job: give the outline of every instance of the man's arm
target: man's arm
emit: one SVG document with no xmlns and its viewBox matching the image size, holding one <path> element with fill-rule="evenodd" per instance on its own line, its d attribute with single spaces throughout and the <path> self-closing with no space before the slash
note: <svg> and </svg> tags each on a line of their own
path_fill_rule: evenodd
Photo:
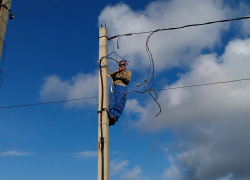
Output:
<svg viewBox="0 0 250 180">
<path fill-rule="evenodd" d="M 130 72 L 132 71 L 128 71 L 124 72 L 124 71 L 120 74 L 122 74 L 122 78 L 121 76 L 122 81 L 126 83 L 127 84 L 128 84 L 131 78 L 132 73 Z"/>
</svg>

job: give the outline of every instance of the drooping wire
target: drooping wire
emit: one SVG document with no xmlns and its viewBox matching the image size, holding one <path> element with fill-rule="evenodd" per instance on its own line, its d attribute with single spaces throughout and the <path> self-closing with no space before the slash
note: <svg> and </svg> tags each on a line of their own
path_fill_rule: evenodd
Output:
<svg viewBox="0 0 250 180">
<path fill-rule="evenodd" d="M 131 62 L 127 60 L 122 57 L 117 53 L 116 52 L 112 52 L 110 53 L 105 57 L 110 59 L 116 61 L 117 64 L 119 64 L 119 61 L 110 57 L 110 55 L 114 54 L 118 57 L 126 62 L 126 65 L 129 65 L 127 64 Z"/>
<path fill-rule="evenodd" d="M 121 42 L 122 38 L 122 36 L 119 36 L 117 40 L 117 51 L 119 48 L 119 43 Z"/>
<path fill-rule="evenodd" d="M 150 51 L 149 46 L 149 41 L 150 37 L 156 32 L 152 32 L 147 38 L 146 43 L 146 51 L 150 61 L 150 63 L 147 76 L 146 78 L 146 82 L 147 84 L 151 84 L 151 88 L 153 87 L 154 77 L 154 62 L 152 54 Z M 150 74 L 151 66 L 152 68 L 152 73 L 150 81 L 148 83 L 149 72 Z"/>
<path fill-rule="evenodd" d="M 116 35 L 106 39 L 110 40 L 115 38 L 119 38 L 117 40 L 117 47 L 119 47 L 119 43 L 121 40 L 122 36 L 128 36 L 141 34 L 150 33 L 150 34 L 147 39 L 146 44 L 146 51 L 149 57 L 150 61 L 150 63 L 146 80 L 147 80 L 147 84 L 148 84 L 152 83 L 151 88 L 152 88 L 154 80 L 154 62 L 152 54 L 149 49 L 149 40 L 151 36 L 155 33 L 160 31 L 173 30 L 181 29 L 189 27 L 198 26 L 200 26 L 212 24 L 226 22 L 240 20 L 249 19 L 250 17 L 250 16 L 245 16 L 247 17 L 243 17 L 231 19 L 226 19 L 222 20 L 214 21 L 203 23 L 191 24 L 178 27 L 168 28 L 161 29 L 157 29 L 152 31 L 140 32 L 132 33 L 128 33 L 120 35 Z M 149 82 L 148 81 L 149 74 L 151 70 L 152 67 L 152 73 L 151 78 Z"/>
<path fill-rule="evenodd" d="M 141 92 L 137 91 L 133 91 L 135 92 L 142 93 L 148 92 L 148 93 L 153 99 L 159 107 L 159 113 L 155 116 L 157 117 L 161 112 L 161 107 L 157 100 L 158 100 L 158 96 L 156 91 L 153 89 L 154 77 L 154 61 L 152 53 L 150 52 L 149 45 L 149 41 L 150 37 L 156 32 L 152 32 L 148 37 L 146 41 L 146 46 L 145 44 L 147 54 L 149 58 L 149 66 L 147 75 L 146 79 L 143 79 L 143 83 L 142 84 L 138 84 L 137 87 L 145 84 L 146 86 L 146 90 Z M 152 72 L 150 80 L 148 80 L 150 75 L 150 74 L 151 70 Z M 152 94 L 151 92 L 152 90 L 155 94 L 155 98 Z M 147 86 L 150 85 L 150 87 Z"/>
<path fill-rule="evenodd" d="M 146 41 L 146 51 L 149 57 L 150 61 L 150 63 L 146 80 L 147 80 L 147 84 L 148 84 L 152 83 L 151 87 L 152 89 L 154 78 L 154 62 L 152 54 L 149 49 L 149 40 L 151 36 L 155 33 L 160 31 L 173 30 L 181 29 L 189 27 L 198 26 L 200 26 L 212 24 L 226 22 L 240 20 L 249 19 L 250 17 L 250 16 L 245 16 L 247 17 L 243 17 L 231 19 L 226 19 L 222 20 L 214 21 L 203 23 L 191 24 L 178 27 L 168 28 L 161 29 L 157 29 L 152 31 L 139 32 L 133 33 L 128 33 L 120 35 L 116 35 L 109 38 L 107 39 L 110 40 L 115 38 L 119 38 L 117 40 L 117 46 L 120 41 L 118 40 L 124 36 L 128 36 L 141 34 L 150 33 Z M 152 73 L 150 81 L 148 81 L 150 71 L 152 67 Z"/>
<path fill-rule="evenodd" d="M 161 107 L 157 100 L 158 100 L 158 96 L 156 92 L 157 91 L 150 88 L 147 88 L 146 90 L 142 92 L 140 91 L 133 91 L 137 93 L 142 93 L 143 94 L 147 92 L 148 92 L 148 93 L 153 99 L 157 104 L 159 107 L 159 112 L 160 113 L 156 114 L 156 118 L 161 112 Z M 151 92 L 152 90 L 155 94 L 155 98 L 152 94 Z M 132 93 L 127 93 L 130 94 Z"/>
<path fill-rule="evenodd" d="M 156 98 L 152 96 L 152 94 L 150 93 L 152 90 L 155 92 L 157 98 L 157 96 L 157 94 L 153 89 L 154 77 L 154 62 L 152 54 L 150 51 L 149 46 L 149 40 L 151 36 L 155 33 L 159 31 L 174 30 L 180 29 L 188 27 L 197 26 L 207 25 L 216 23 L 232 21 L 239 20 L 248 19 L 250 18 L 248 15 L 247 17 L 243 17 L 232 19 L 228 19 L 216 21 L 209 22 L 205 23 L 195 24 L 191 24 L 183 26 L 171 28 L 158 29 L 153 31 L 142 32 L 136 33 L 129 33 L 121 35 L 116 35 L 109 38 L 107 39 L 110 40 L 118 37 L 117 41 L 117 45 L 118 47 L 119 39 L 123 36 L 129 36 L 135 34 L 140 34 L 149 33 L 151 34 L 147 37 L 146 44 L 146 51 L 150 61 L 147 75 L 146 79 L 144 79 L 142 84 L 138 84 L 137 86 L 142 86 L 140 85 L 146 84 L 146 90 L 139 93 L 143 93 L 148 92 L 152 97 L 157 104 L 159 105 L 160 111 L 161 113 L 161 109 L 159 103 L 158 103 Z M 150 80 L 148 80 L 150 75 L 150 74 L 151 70 L 152 72 Z M 148 87 L 147 89 L 147 85 L 150 85 L 149 89 Z M 158 115 L 157 113 L 156 117 Z M 139 91 L 134 91 L 137 92 Z"/>
<path fill-rule="evenodd" d="M 161 29 L 157 29 L 152 31 L 146 31 L 142 32 L 128 33 L 120 35 L 116 35 L 106 39 L 110 40 L 115 38 L 119 38 L 117 40 L 117 46 L 119 47 L 118 45 L 120 41 L 118 40 L 124 36 L 128 36 L 142 34 L 150 33 L 146 41 L 146 51 L 149 57 L 150 61 L 150 63 L 146 80 L 147 80 L 147 84 L 148 84 L 152 83 L 151 88 L 152 88 L 154 80 L 154 63 L 152 54 L 149 49 L 149 40 L 152 35 L 157 32 L 161 31 L 174 30 L 181 29 L 189 27 L 200 26 L 212 24 L 225 22 L 241 20 L 248 19 L 250 18 L 250 16 L 245 16 L 247 17 L 243 17 L 231 19 L 227 19 L 215 21 L 212 21 L 204 23 L 190 24 L 178 27 L 168 28 Z M 151 70 L 152 67 L 152 73 L 151 78 L 149 82 L 148 81 L 149 74 Z"/>
</svg>

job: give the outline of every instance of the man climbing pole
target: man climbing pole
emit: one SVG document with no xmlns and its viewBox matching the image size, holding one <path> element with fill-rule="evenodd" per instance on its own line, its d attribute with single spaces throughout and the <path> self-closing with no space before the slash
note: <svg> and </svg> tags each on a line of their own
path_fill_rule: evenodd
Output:
<svg viewBox="0 0 250 180">
<path fill-rule="evenodd" d="M 119 118 L 122 114 L 122 112 L 125 106 L 127 95 L 127 83 L 128 85 L 131 78 L 131 71 L 127 71 L 126 68 L 126 61 L 122 60 L 119 63 L 119 67 L 115 72 L 111 72 L 110 75 L 112 77 L 114 85 L 114 89 L 112 94 L 110 95 L 109 110 L 109 126 L 114 125 L 116 121 L 118 121 Z"/>
</svg>

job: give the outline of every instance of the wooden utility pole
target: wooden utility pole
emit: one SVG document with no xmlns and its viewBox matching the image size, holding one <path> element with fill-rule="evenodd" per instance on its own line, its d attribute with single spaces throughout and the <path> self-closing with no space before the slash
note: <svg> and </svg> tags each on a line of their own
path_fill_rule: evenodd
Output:
<svg viewBox="0 0 250 180">
<path fill-rule="evenodd" d="M 1 7 L 0 12 L 0 57 L 1 55 L 4 42 L 5 32 L 6 32 L 7 24 L 9 16 L 9 11 L 11 4 L 12 0 L 0 0 Z"/>
<path fill-rule="evenodd" d="M 98 119 L 98 173 L 97 180 L 109 180 L 109 130 L 108 107 L 108 67 L 108 58 L 106 57 L 108 52 L 107 37 L 107 31 L 106 27 L 100 27 L 99 30 L 99 66 L 100 64 L 99 71 L 99 86 Z"/>
</svg>

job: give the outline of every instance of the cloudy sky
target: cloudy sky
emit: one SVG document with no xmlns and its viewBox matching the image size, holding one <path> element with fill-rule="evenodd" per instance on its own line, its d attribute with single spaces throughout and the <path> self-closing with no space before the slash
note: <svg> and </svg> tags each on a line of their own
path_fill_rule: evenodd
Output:
<svg viewBox="0 0 250 180">
<path fill-rule="evenodd" d="M 2 55 L 2 84 L 0 91 L 0 180 L 52 180 L 56 179 L 65 180 L 97 179 L 97 133 L 98 127 L 97 106 L 98 86 L 98 35 L 100 26 L 106 24 L 109 37 L 119 34 L 142 32 L 165 28 L 177 27 L 190 24 L 242 17 L 250 15 L 249 2 L 245 0 L 234 0 L 229 2 L 224 0 L 182 0 L 134 1 L 130 0 L 118 1 L 70 1 L 62 0 L 48 5 L 26 11 L 23 11 L 52 1 L 48 0 L 41 2 L 29 0 L 13 1 L 11 8 L 15 18 L 9 21 L 5 41 L 6 45 Z M 250 78 L 250 19 L 154 33 L 150 38 L 149 47 L 154 59 L 154 85 L 152 89 L 157 90 L 158 100 L 162 112 L 156 117 L 160 110 L 150 94 L 129 94 L 124 112 L 116 125 L 110 127 L 110 180 L 250 180 L 250 84 L 248 80 L 194 87 L 174 89 L 176 87 L 232 81 Z M 128 87 L 130 93 L 134 91 L 145 91 L 145 86 L 136 87 L 147 77 L 150 62 L 145 46 L 149 34 L 135 34 L 131 36 L 123 36 L 119 41 L 119 49 L 117 49 L 117 38 L 109 41 L 109 53 L 116 52 L 130 62 L 127 68 L 132 71 L 132 79 Z M 9 108 L 4 107 L 75 99 L 79 98 L 93 98 L 61 103 Z M 117 65 L 111 60 L 109 66 L 110 71 L 116 70 Z"/>
</svg>

